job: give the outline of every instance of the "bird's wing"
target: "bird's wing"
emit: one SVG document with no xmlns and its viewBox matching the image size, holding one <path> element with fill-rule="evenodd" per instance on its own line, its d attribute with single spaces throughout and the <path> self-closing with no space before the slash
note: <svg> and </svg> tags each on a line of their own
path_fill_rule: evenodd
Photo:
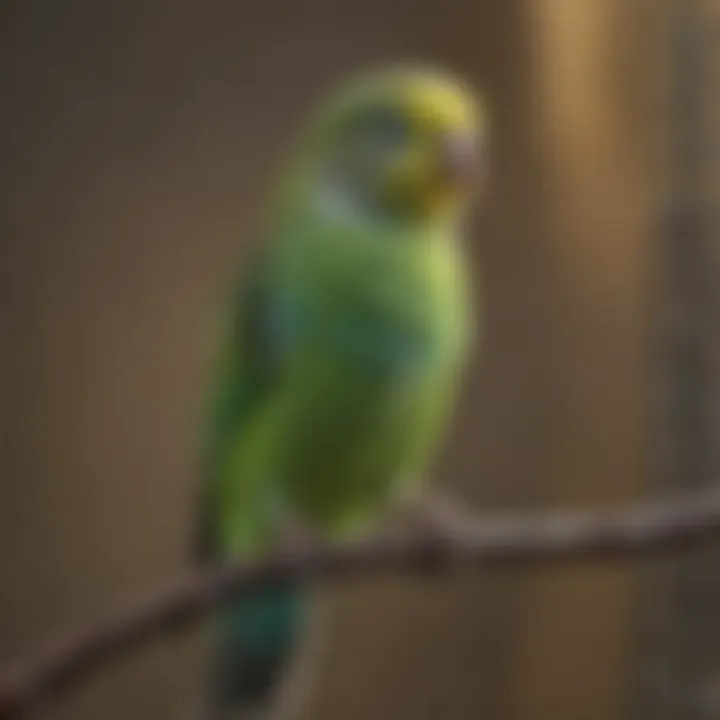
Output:
<svg viewBox="0 0 720 720">
<path fill-rule="evenodd" d="M 199 516 L 195 542 L 196 557 L 201 562 L 208 562 L 216 558 L 220 549 L 217 544 L 218 520 L 216 514 L 219 473 L 221 465 L 247 426 L 271 397 L 277 372 L 278 349 L 272 334 L 272 321 L 267 266 L 260 259 L 251 264 L 232 306 L 228 337 L 220 357 L 215 382 L 215 392 L 211 402 L 209 423 L 201 470 L 202 477 L 199 498 Z"/>
</svg>

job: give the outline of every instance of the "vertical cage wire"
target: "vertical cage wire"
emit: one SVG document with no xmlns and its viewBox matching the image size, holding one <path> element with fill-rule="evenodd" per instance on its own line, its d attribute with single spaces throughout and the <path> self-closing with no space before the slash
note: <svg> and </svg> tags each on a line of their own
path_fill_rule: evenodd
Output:
<svg viewBox="0 0 720 720">
<path fill-rule="evenodd" d="M 667 186 L 657 247 L 660 279 L 659 303 L 655 304 L 659 376 L 659 418 L 655 488 L 693 490 L 718 481 L 720 438 L 720 365 L 718 361 L 718 297 L 719 275 L 717 186 L 720 179 L 717 166 L 720 143 L 720 115 L 717 97 L 720 9 L 714 0 L 670 0 L 665 38 L 667 79 L 666 107 L 667 129 Z M 641 624 L 644 629 L 639 717 L 649 720 L 709 720 L 720 715 L 720 551 L 710 546 L 688 557 L 661 561 L 651 570 Z"/>
</svg>

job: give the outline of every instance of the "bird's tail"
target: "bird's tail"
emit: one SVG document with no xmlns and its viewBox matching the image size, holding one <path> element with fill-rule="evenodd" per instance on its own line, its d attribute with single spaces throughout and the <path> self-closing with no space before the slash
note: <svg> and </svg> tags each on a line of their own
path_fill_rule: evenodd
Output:
<svg viewBox="0 0 720 720">
<path fill-rule="evenodd" d="M 229 601 L 221 607 L 218 622 L 215 652 L 211 673 L 206 720 L 267 720 L 274 704 L 276 693 L 295 651 L 304 624 L 306 599 L 303 589 L 297 583 L 289 582 L 266 589 L 262 589 L 236 600 Z"/>
</svg>

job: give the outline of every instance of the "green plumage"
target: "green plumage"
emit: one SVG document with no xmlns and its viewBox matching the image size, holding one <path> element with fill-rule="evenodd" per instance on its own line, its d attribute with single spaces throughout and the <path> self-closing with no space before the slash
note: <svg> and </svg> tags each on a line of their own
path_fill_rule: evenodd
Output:
<svg viewBox="0 0 720 720">
<path fill-rule="evenodd" d="M 208 438 L 202 513 L 201 542 L 204 557 L 237 557 L 262 553 L 278 542 L 288 521 L 299 521 L 329 540 L 365 529 L 408 483 L 418 483 L 432 457 L 455 397 L 459 373 L 468 346 L 470 305 L 454 214 L 394 213 L 394 206 L 366 203 L 351 164 L 339 170 L 335 160 L 356 136 L 333 134 L 332 112 L 322 122 L 331 129 L 303 145 L 282 186 L 267 231 L 269 236 L 259 259 L 248 270 L 230 317 L 228 337 L 220 362 Z M 303 606 L 301 588 L 292 585 L 265 590 L 226 605 L 219 629 L 220 658 L 215 692 L 216 718 L 230 707 L 252 709 L 265 703 L 298 636 Z M 338 103 L 338 128 L 346 128 L 359 109 Z M 396 101 L 378 82 L 375 91 L 380 106 Z M 372 90 L 354 101 L 365 109 Z"/>
</svg>

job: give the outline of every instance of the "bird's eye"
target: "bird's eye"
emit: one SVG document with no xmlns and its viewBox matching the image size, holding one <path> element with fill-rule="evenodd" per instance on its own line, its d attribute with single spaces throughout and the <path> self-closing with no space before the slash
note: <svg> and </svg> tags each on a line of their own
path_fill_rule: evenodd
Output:
<svg viewBox="0 0 720 720">
<path fill-rule="evenodd" d="M 407 140 L 408 134 L 407 124 L 404 119 L 393 114 L 386 113 L 376 116 L 372 125 L 372 134 L 373 143 L 378 146 L 390 149 L 395 148 Z"/>
</svg>

